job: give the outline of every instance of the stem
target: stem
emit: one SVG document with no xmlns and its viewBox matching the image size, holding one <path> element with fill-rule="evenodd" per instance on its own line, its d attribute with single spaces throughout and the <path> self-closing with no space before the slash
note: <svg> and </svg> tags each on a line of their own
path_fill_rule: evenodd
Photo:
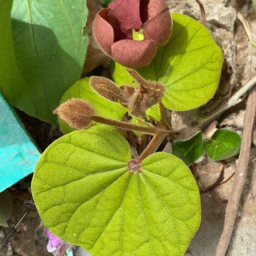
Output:
<svg viewBox="0 0 256 256">
<path fill-rule="evenodd" d="M 142 153 L 137 160 L 138 160 L 139 164 L 140 163 L 147 157 L 151 154 L 155 152 L 163 141 L 167 134 L 164 132 L 158 132 L 153 138 L 150 142 L 147 147 Z"/>
<path fill-rule="evenodd" d="M 175 132 L 157 128 L 153 127 L 145 127 L 129 123 L 121 121 L 119 121 L 103 117 L 99 116 L 91 116 L 90 119 L 95 122 L 111 126 L 119 128 L 128 130 L 132 130 L 147 133 L 145 134 L 155 135 L 159 133 L 163 133 L 166 135 L 170 133 L 175 133 Z"/>
<path fill-rule="evenodd" d="M 162 120 L 161 118 L 162 123 L 166 129 L 171 130 L 172 130 L 172 128 L 168 121 L 168 120 L 165 107 L 163 106 L 162 102 L 159 102 L 161 116 Z"/>
</svg>

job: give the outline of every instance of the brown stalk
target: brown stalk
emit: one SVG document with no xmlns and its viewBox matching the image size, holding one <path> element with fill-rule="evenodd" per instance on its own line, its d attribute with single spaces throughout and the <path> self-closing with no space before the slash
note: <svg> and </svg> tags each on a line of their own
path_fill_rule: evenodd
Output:
<svg viewBox="0 0 256 256">
<path fill-rule="evenodd" d="M 167 134 L 166 132 L 161 132 L 161 131 L 157 133 L 150 142 L 147 147 L 142 153 L 137 160 L 138 160 L 139 164 L 140 163 L 146 158 L 153 153 L 156 152 L 156 151 L 165 138 Z"/>
<path fill-rule="evenodd" d="M 145 134 L 155 135 L 159 133 L 165 134 L 166 135 L 172 133 L 174 134 L 175 132 L 157 128 L 153 127 L 145 127 L 129 123 L 121 121 L 119 121 L 103 117 L 99 116 L 91 116 L 90 119 L 95 122 L 123 129 L 137 131 L 147 133 Z"/>
<path fill-rule="evenodd" d="M 232 234 L 236 219 L 239 203 L 241 196 L 246 180 L 248 168 L 250 153 L 251 144 L 253 127 L 255 118 L 256 106 L 256 89 L 254 89 L 250 92 L 247 104 L 244 122 L 244 128 L 242 136 L 241 152 L 237 163 L 234 181 L 232 188 L 231 197 L 229 201 L 227 206 L 225 219 L 223 231 L 220 238 L 215 255 L 218 256 L 225 256 Z"/>
</svg>

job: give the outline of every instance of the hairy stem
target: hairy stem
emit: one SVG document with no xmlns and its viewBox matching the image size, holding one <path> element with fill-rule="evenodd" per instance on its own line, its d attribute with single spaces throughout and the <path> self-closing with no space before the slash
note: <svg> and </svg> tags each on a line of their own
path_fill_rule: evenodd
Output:
<svg viewBox="0 0 256 256">
<path fill-rule="evenodd" d="M 150 142 L 147 147 L 142 153 L 137 160 L 138 160 L 139 164 L 140 163 L 147 157 L 156 151 L 165 138 L 167 134 L 164 132 L 158 132 L 153 138 Z"/>
<path fill-rule="evenodd" d="M 175 132 L 157 128 L 153 127 L 145 127 L 129 123 L 121 121 L 119 121 L 103 117 L 99 116 L 91 116 L 90 119 L 95 122 L 111 126 L 127 130 L 130 130 L 137 131 L 152 135 L 155 135 L 159 133 L 162 133 L 166 135 L 171 133 L 175 133 Z"/>
</svg>

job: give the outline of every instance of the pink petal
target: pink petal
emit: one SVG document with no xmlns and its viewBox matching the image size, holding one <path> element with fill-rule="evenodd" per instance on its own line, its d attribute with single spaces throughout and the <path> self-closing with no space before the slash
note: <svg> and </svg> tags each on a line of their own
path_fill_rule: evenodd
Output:
<svg viewBox="0 0 256 256">
<path fill-rule="evenodd" d="M 114 32 L 112 27 L 106 20 L 106 16 L 109 10 L 107 9 L 109 8 L 103 8 L 96 16 L 93 25 L 93 31 L 95 38 L 99 45 L 106 54 L 111 56 L 111 47 L 114 41 Z"/>
<path fill-rule="evenodd" d="M 48 237 L 49 238 L 47 246 L 47 250 L 50 252 L 51 252 L 57 248 L 57 247 L 63 243 L 63 241 L 56 236 L 51 233 L 50 231 L 45 228 L 44 229 L 44 230 Z"/>
<path fill-rule="evenodd" d="M 148 6 L 148 10 L 149 20 L 153 18 L 165 10 L 168 10 L 168 6 L 166 0 L 150 0 Z"/>
<path fill-rule="evenodd" d="M 112 49 L 113 58 L 122 65 L 131 68 L 137 68 L 148 65 L 152 60 L 157 50 L 157 46 L 153 41 L 149 40 L 138 41 L 126 39 L 127 40 L 122 40 L 114 43 L 112 46 L 111 51 Z"/>
<path fill-rule="evenodd" d="M 109 13 L 107 15 L 107 19 L 108 21 L 112 26 L 114 30 L 115 36 L 115 42 L 123 39 L 128 38 L 132 39 L 132 29 L 133 29 L 137 30 L 141 28 L 142 24 L 140 16 L 140 0 L 117 0 L 113 2 L 107 6 L 111 9 Z"/>
<path fill-rule="evenodd" d="M 153 40 L 156 44 L 158 44 L 162 45 L 167 43 L 169 39 L 171 33 L 172 27 L 172 20 L 168 9 L 160 13 L 156 16 L 144 24 L 143 30 L 144 38 Z"/>
</svg>

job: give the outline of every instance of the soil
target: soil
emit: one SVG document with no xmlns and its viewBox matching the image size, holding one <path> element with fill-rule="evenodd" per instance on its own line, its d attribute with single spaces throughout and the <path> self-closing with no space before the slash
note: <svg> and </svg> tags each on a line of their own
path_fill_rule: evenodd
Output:
<svg viewBox="0 0 256 256">
<path fill-rule="evenodd" d="M 256 17 L 251 0 L 201 0 L 206 12 L 207 27 L 218 45 L 223 49 L 224 63 L 219 87 L 215 97 L 198 111 L 174 112 L 168 114 L 176 130 L 190 126 L 200 120 L 248 81 L 254 76 L 253 71 L 256 67 L 256 51 L 250 44 L 242 24 L 237 18 L 237 13 L 240 12 L 249 24 L 254 41 L 256 42 Z M 43 256 L 52 255 L 46 251 L 47 237 L 44 233 L 42 223 L 33 203 L 23 204 L 32 200 L 30 189 L 32 174 L 8 189 L 12 197 L 14 210 L 12 216 L 8 222 L 9 228 L 0 227 L 0 243 L 6 238 L 12 228 L 18 221 L 26 209 L 30 209 L 28 213 L 4 247 L 0 249 L 0 256 L 10 256 L 14 255 L 23 256 Z M 220 236 L 222 232 L 226 206 L 231 195 L 232 177 L 228 182 L 202 194 L 202 223 L 188 250 L 187 255 L 198 256 L 213 256 Z M 256 171 L 256 134 L 252 144 L 248 180 L 242 198 L 235 229 L 230 246 L 227 253 L 228 256 L 238 256 L 243 255 L 252 256 L 256 255 L 256 226 L 255 222 L 256 188 Z M 224 168 L 224 180 L 228 178 L 234 173 L 237 157 L 233 157 L 222 162 L 213 162 L 205 156 L 194 164 L 200 189 L 210 186 L 218 179 L 222 169 Z M 51 125 L 29 116 L 17 109 L 18 115 L 41 152 L 53 141 L 62 135 L 59 129 Z M 230 109 L 219 118 L 217 127 L 228 127 L 242 134 L 243 129 L 243 123 L 246 95 L 244 100 L 236 106 Z M 93 74 L 92 69 L 96 68 L 95 72 L 102 72 L 106 76 L 108 59 L 99 50 L 94 41 L 91 42 L 83 76 L 87 73 Z M 201 15 L 199 6 L 195 0 L 169 0 L 168 4 L 171 12 L 178 12 L 189 16 L 201 22 Z M 92 19 L 99 7 L 94 0 L 89 1 Z M 94 62 L 91 57 L 97 55 Z M 165 151 L 169 151 L 167 143 Z"/>
</svg>

